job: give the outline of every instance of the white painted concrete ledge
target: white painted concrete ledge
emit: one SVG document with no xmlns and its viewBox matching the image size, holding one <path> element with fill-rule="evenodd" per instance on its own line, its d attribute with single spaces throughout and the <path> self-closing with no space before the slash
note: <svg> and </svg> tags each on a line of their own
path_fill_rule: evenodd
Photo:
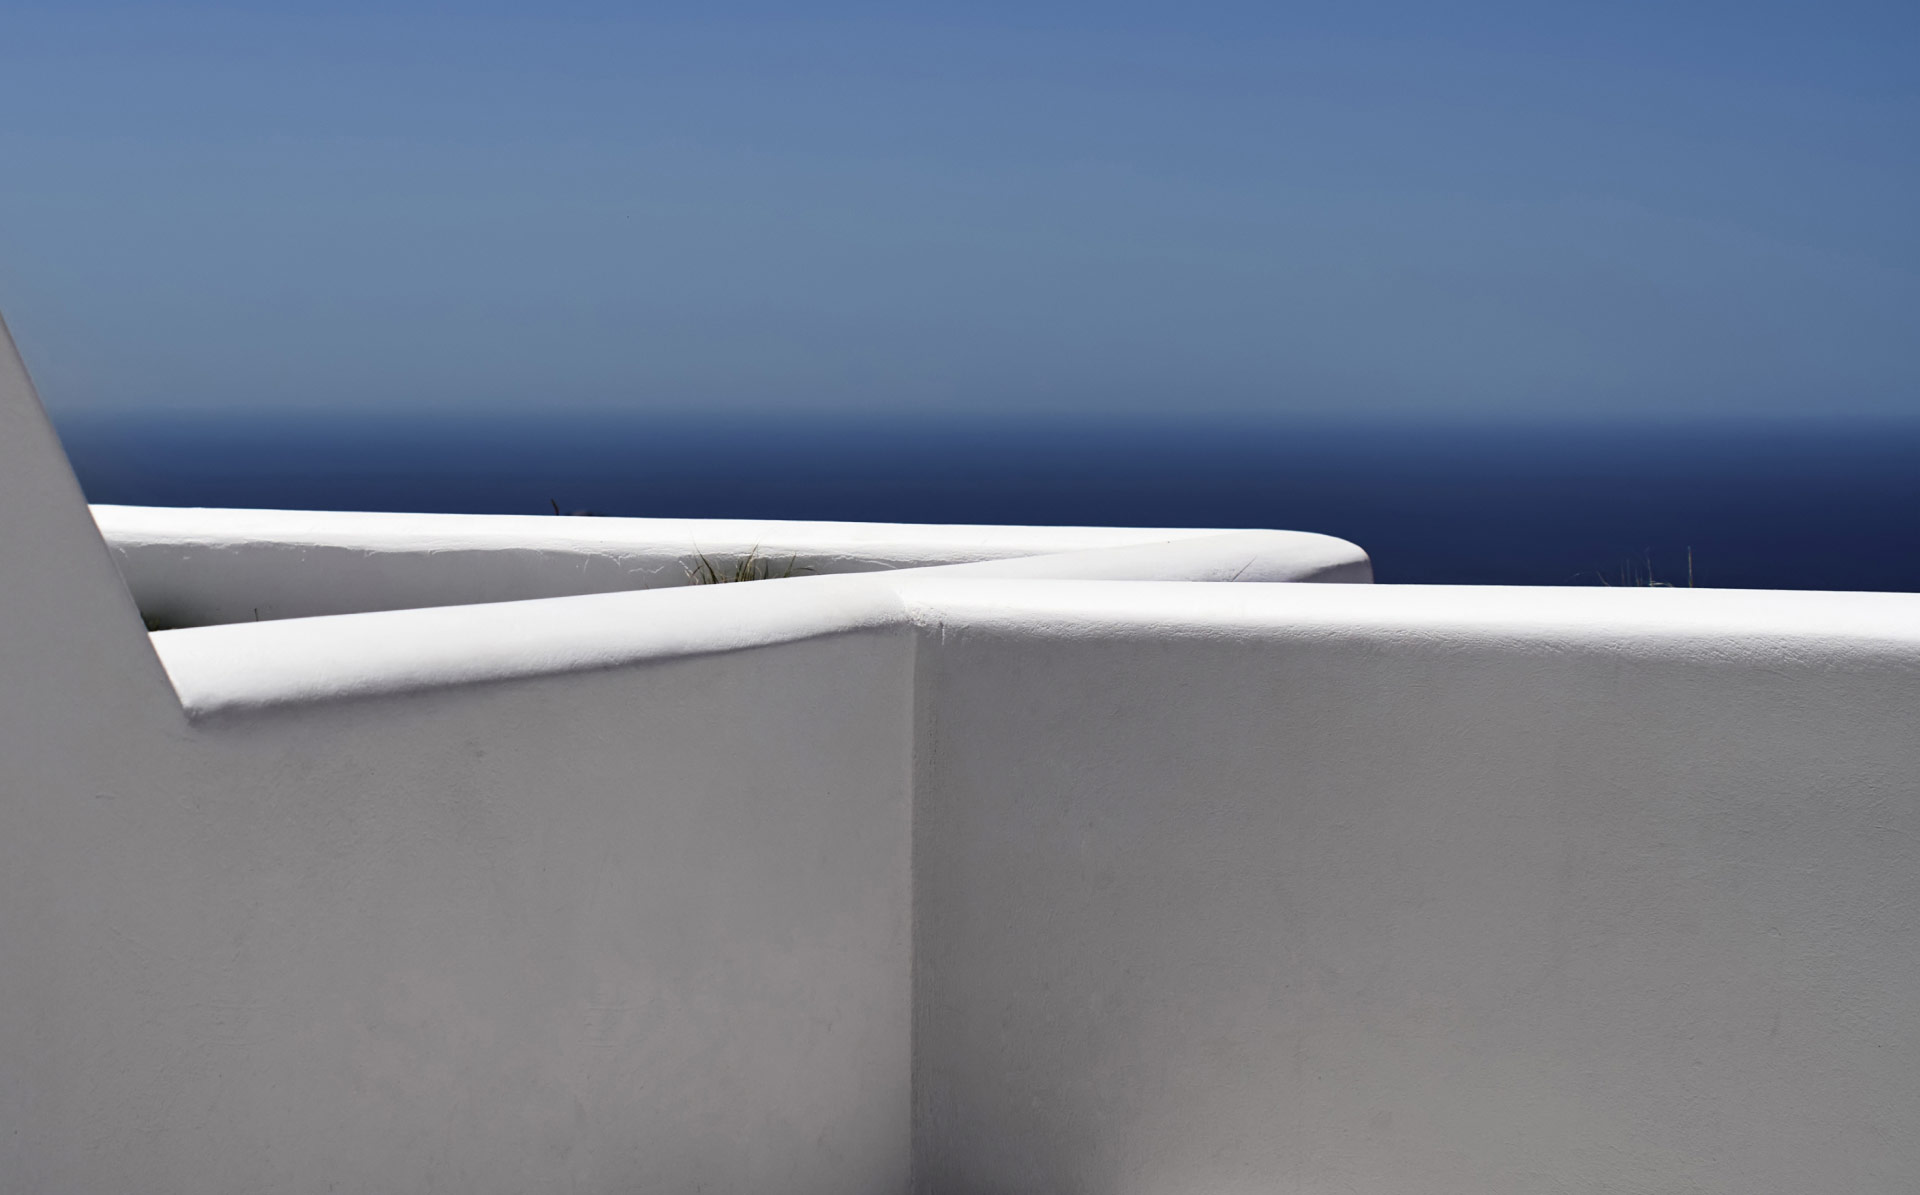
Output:
<svg viewBox="0 0 1920 1195">
<path fill-rule="evenodd" d="M 1073 555 L 1078 576 L 1094 569 L 1140 571 L 1139 549 L 1160 546 L 1144 567 L 1155 576 L 1203 570 L 1191 579 L 1226 579 L 1205 574 L 1214 565 L 1251 570 L 1242 580 L 1367 580 L 1371 577 L 1365 553 L 1343 540 L 1297 532 L 1259 532 L 1249 553 L 1236 556 L 1232 545 L 1183 558 L 1175 545 L 1233 533 L 1192 529 L 1055 528 L 747 521 L 255 511 L 95 506 L 92 511 L 138 603 L 151 619 L 168 628 L 685 586 L 699 556 L 726 563 L 756 556 L 778 572 L 802 576 L 850 573 Z M 1127 553 L 1111 560 L 1091 554 L 1104 550 Z"/>
</svg>

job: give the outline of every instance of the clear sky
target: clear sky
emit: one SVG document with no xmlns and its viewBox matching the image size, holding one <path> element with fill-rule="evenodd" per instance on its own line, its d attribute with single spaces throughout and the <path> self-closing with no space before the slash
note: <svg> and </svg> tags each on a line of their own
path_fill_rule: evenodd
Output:
<svg viewBox="0 0 1920 1195">
<path fill-rule="evenodd" d="M 743 408 L 1425 411 L 1475 414 L 1829 412 L 1920 414 L 1920 4 L 1917 0 L 1249 3 L 687 4 L 276 4 L 223 7 L 0 2 L 0 300 L 53 405 Z"/>
</svg>

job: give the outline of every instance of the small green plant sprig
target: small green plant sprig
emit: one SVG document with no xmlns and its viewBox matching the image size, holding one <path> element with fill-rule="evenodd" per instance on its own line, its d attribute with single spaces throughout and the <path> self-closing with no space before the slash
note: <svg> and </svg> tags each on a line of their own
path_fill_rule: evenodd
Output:
<svg viewBox="0 0 1920 1195">
<path fill-rule="evenodd" d="M 730 562 L 717 562 L 703 552 L 696 552 L 695 563 L 689 563 L 686 567 L 689 583 L 695 585 L 733 583 L 792 577 L 802 570 L 796 569 L 796 557 L 790 556 L 782 563 L 760 554 L 756 546 L 744 556 L 736 558 Z"/>
</svg>

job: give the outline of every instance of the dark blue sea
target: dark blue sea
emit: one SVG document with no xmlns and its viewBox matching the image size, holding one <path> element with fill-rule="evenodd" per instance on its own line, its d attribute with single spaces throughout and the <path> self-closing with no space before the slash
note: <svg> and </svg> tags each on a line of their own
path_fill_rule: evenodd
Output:
<svg viewBox="0 0 1920 1195">
<path fill-rule="evenodd" d="M 107 503 L 375 510 L 945 522 L 1290 528 L 1331 533 L 1364 546 L 1381 582 L 1499 584 L 1688 583 L 1702 586 L 1920 591 L 1920 422 L 1461 422 L 1202 418 L 770 417 L 615 416 L 560 410 L 528 416 L 70 415 L 57 420 L 88 499 Z"/>
</svg>

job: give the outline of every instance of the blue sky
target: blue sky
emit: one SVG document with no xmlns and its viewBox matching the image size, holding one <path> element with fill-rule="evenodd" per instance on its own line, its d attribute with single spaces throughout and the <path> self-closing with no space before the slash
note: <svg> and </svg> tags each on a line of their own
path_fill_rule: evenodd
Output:
<svg viewBox="0 0 1920 1195">
<path fill-rule="evenodd" d="M 521 407 L 1339 411 L 1532 415 L 1920 412 L 1920 3 L 1508 3 L 788 5 L 37 5 L 0 0 L 0 301 L 53 407 Z"/>
</svg>

